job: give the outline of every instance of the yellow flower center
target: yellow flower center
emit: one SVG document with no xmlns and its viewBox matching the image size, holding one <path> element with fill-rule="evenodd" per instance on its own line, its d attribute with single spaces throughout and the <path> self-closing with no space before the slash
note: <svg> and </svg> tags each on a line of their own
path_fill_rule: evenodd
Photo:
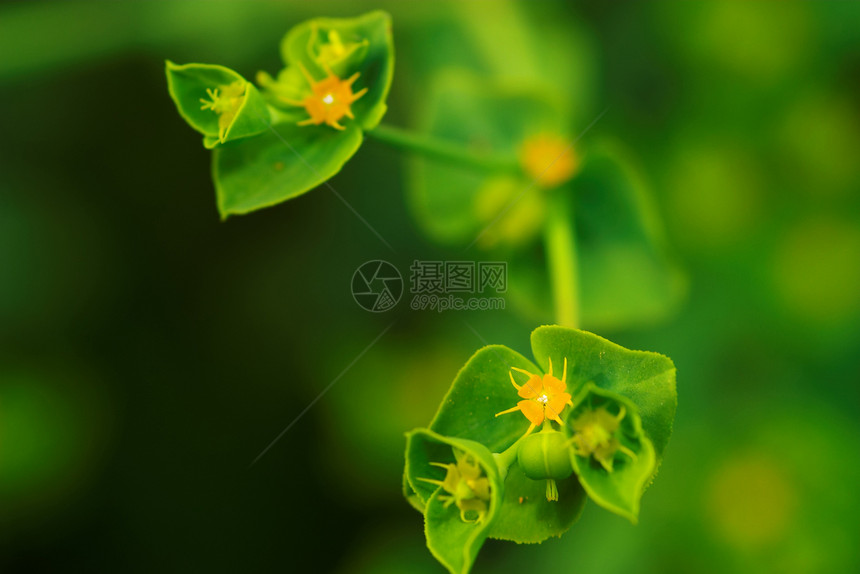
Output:
<svg viewBox="0 0 860 574">
<path fill-rule="evenodd" d="M 551 188 L 556 187 L 570 180 L 579 168 L 580 161 L 573 148 L 572 143 L 557 134 L 549 133 L 540 133 L 527 138 L 520 147 L 519 154 L 520 163 L 525 173 L 543 188 Z"/>
<path fill-rule="evenodd" d="M 549 358 L 549 373 L 542 375 L 534 374 L 520 368 L 512 367 L 512 370 L 526 375 L 530 378 L 522 385 L 517 384 L 511 371 L 509 374 L 511 382 L 523 400 L 519 401 L 516 407 L 497 413 L 496 416 L 519 411 L 528 419 L 531 425 L 526 433 L 530 433 L 535 427 L 541 424 L 546 420 L 551 420 L 563 425 L 560 415 L 566 405 L 571 404 L 571 395 L 566 392 L 566 378 L 567 360 L 565 357 L 562 380 L 552 375 L 552 362 Z"/>
<path fill-rule="evenodd" d="M 206 92 L 209 99 L 200 98 L 200 102 L 202 103 L 201 110 L 211 110 L 218 115 L 219 139 L 223 143 L 225 139 L 226 133 L 242 105 L 245 94 L 245 83 L 241 81 L 237 81 L 230 84 L 213 89 L 207 88 Z"/>
<path fill-rule="evenodd" d="M 341 80 L 329 68 L 327 77 L 317 82 L 302 66 L 303 72 L 311 88 L 311 94 L 299 101 L 282 98 L 287 104 L 304 107 L 310 118 L 298 122 L 299 126 L 325 124 L 339 130 L 346 129 L 339 122 L 343 117 L 354 118 L 350 105 L 367 93 L 367 87 L 354 94 L 352 90 L 352 85 L 361 74 L 356 73 L 346 80 Z"/>
</svg>

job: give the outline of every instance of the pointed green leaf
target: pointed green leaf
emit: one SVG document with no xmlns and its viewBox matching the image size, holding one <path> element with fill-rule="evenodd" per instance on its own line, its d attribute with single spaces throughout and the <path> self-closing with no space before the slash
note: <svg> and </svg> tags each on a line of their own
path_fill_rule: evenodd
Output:
<svg viewBox="0 0 860 574">
<path fill-rule="evenodd" d="M 645 433 L 653 443 L 658 457 L 662 455 L 671 433 L 677 402 L 674 365 L 668 357 L 651 352 L 629 350 L 589 332 L 557 326 L 543 326 L 533 331 L 531 337 L 532 350 L 539 365 L 546 368 L 550 357 L 554 365 L 561 365 L 566 357 L 568 362 L 567 380 L 568 391 L 575 395 L 589 381 L 599 387 L 611 391 L 629 399 L 636 407 Z"/>
<path fill-rule="evenodd" d="M 582 421 L 598 413 L 613 426 L 617 424 L 609 440 L 618 441 L 609 449 L 618 448 L 600 461 L 600 451 L 590 454 L 578 451 L 576 447 L 571 449 L 571 461 L 582 485 L 594 501 L 605 508 L 627 518 L 635 524 L 638 519 L 640 499 L 645 487 L 655 470 L 655 452 L 652 443 L 644 434 L 636 407 L 630 400 L 612 392 L 601 389 L 589 382 L 574 399 L 574 408 L 569 410 L 565 418 L 565 433 L 575 441 L 576 435 L 576 421 Z M 591 425 L 595 424 L 591 418 Z"/>
<path fill-rule="evenodd" d="M 224 219 L 231 214 L 242 214 L 275 204 L 302 194 L 321 184 L 339 172 L 343 165 L 358 149 L 362 141 L 362 132 L 353 124 L 344 130 L 324 129 L 308 130 L 290 121 L 279 124 L 260 136 L 226 144 L 214 150 L 213 163 L 213 177 L 215 181 L 219 211 Z"/>
<path fill-rule="evenodd" d="M 492 454 L 482 445 L 473 441 L 443 436 L 427 429 L 417 429 L 407 434 L 406 477 L 413 490 L 426 500 L 425 513 L 425 531 L 428 547 L 433 555 L 453 574 L 463 574 L 469 571 L 481 546 L 486 539 L 504 495 L 504 485 Z M 446 470 L 430 463 L 455 464 L 454 448 L 470 455 L 477 461 L 483 473 L 489 480 L 489 500 L 486 512 L 478 522 L 464 522 L 457 504 L 445 499 L 451 495 L 443 488 L 424 479 L 440 482 L 446 479 Z"/>
<path fill-rule="evenodd" d="M 179 113 L 191 127 L 204 135 L 204 146 L 211 148 L 219 144 L 255 135 L 268 130 L 271 118 L 267 104 L 255 87 L 234 71 L 222 66 L 203 64 L 178 65 L 167 60 L 166 71 L 169 93 L 175 104 Z"/>
<path fill-rule="evenodd" d="M 356 73 L 361 74 L 354 85 L 356 91 L 367 88 L 367 93 L 351 106 L 357 121 L 363 129 L 372 129 L 380 122 L 387 108 L 386 101 L 393 74 L 394 57 L 390 15 L 382 11 L 375 11 L 353 18 L 316 18 L 299 24 L 291 29 L 282 41 L 281 49 L 283 60 L 288 67 L 301 65 L 316 79 L 325 78 L 328 68 L 340 78 L 345 79 Z"/>
<path fill-rule="evenodd" d="M 505 498 L 489 534 L 490 538 L 513 541 L 519 543 L 539 543 L 554 536 L 561 536 L 580 516 L 586 500 L 585 492 L 575 476 L 557 482 L 559 500 L 551 502 L 546 499 L 546 480 L 532 480 L 526 477 L 517 464 L 510 468 L 505 481 Z"/>
</svg>

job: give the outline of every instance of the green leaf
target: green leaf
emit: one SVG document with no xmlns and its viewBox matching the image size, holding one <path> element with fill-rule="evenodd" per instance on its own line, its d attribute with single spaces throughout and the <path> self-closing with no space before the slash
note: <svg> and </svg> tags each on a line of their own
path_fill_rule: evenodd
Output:
<svg viewBox="0 0 860 574">
<path fill-rule="evenodd" d="M 461 574 L 469 571 L 491 527 L 504 495 L 504 485 L 492 454 L 483 445 L 472 441 L 443 436 L 427 429 L 417 429 L 407 434 L 406 475 L 408 482 L 421 499 L 426 500 L 425 513 L 425 531 L 428 547 L 433 555 L 452 573 Z M 486 514 L 478 522 L 466 522 L 461 517 L 461 512 L 457 505 L 443 500 L 448 494 L 443 487 L 429 483 L 422 479 L 444 481 L 447 471 L 430 463 L 450 464 L 455 462 L 453 447 L 474 457 L 490 482 L 490 498 Z"/>
<path fill-rule="evenodd" d="M 360 74 L 355 86 L 356 91 L 366 87 L 368 92 L 353 104 L 352 109 L 357 121 L 363 129 L 368 130 L 378 125 L 386 111 L 386 101 L 393 75 L 394 57 L 390 15 L 382 11 L 375 11 L 353 18 L 316 18 L 302 23 L 292 28 L 284 38 L 281 45 L 282 58 L 288 67 L 301 65 L 314 77 L 318 79 L 327 76 L 327 67 L 343 80 L 356 73 Z"/>
<path fill-rule="evenodd" d="M 674 365 L 668 357 L 652 352 L 628 350 L 603 338 L 588 332 L 557 326 L 542 326 L 533 331 L 531 337 L 532 351 L 542 368 L 548 368 L 548 358 L 552 359 L 553 365 L 562 365 L 566 357 L 568 362 L 567 377 L 568 391 L 575 395 L 589 382 L 593 382 L 596 386 L 623 396 L 630 400 L 636 407 L 645 433 L 653 443 L 658 458 L 662 455 L 671 434 L 677 403 Z"/>
<path fill-rule="evenodd" d="M 210 149 L 218 144 L 243 138 L 264 132 L 269 128 L 271 117 L 267 104 L 255 87 L 236 72 L 223 66 L 203 64 L 178 65 L 167 60 L 166 71 L 169 93 L 175 104 L 179 113 L 191 127 L 204 135 L 204 145 Z M 223 110 L 207 108 L 207 103 L 223 106 Z"/>
<path fill-rule="evenodd" d="M 571 449 L 571 461 L 582 485 L 592 499 L 605 508 L 627 518 L 635 524 L 638 519 L 640 499 L 645 487 L 655 470 L 655 452 L 652 443 L 644 434 L 636 407 L 633 402 L 615 393 L 601 389 L 589 382 L 574 399 L 574 408 L 569 410 L 565 418 L 565 432 L 572 439 L 576 434 L 572 426 L 582 415 L 589 416 L 599 411 L 607 420 L 619 425 L 612 434 L 613 440 L 617 441 L 618 449 L 606 459 L 607 468 L 597 460 L 595 454 L 587 454 Z"/>
<path fill-rule="evenodd" d="M 504 346 L 492 345 L 478 350 L 469 360 L 457 375 L 430 426 L 432 430 L 444 435 L 468 439 L 481 443 L 494 452 L 502 452 L 525 434 L 529 426 L 528 420 L 518 412 L 496 417 L 497 413 L 515 406 L 519 398 L 516 390 L 510 383 L 509 372 L 513 366 L 532 372 L 539 372 L 538 368 L 523 356 Z"/>
<path fill-rule="evenodd" d="M 343 165 L 358 149 L 362 141 L 362 133 L 353 123 L 341 131 L 330 129 L 307 129 L 289 121 L 277 125 L 260 136 L 226 144 L 214 150 L 213 163 L 213 177 L 215 182 L 219 211 L 223 219 L 232 214 L 242 214 L 275 204 L 302 194 L 323 183 L 339 172 Z"/>
<path fill-rule="evenodd" d="M 539 543 L 554 536 L 560 536 L 570 528 L 579 518 L 585 505 L 586 495 L 575 476 L 557 482 L 559 496 L 557 501 L 548 501 L 546 497 L 546 481 L 531 480 L 525 476 L 517 464 L 510 468 L 505 481 L 505 497 L 489 535 L 493 539 L 507 540 L 519 543 Z"/>
</svg>

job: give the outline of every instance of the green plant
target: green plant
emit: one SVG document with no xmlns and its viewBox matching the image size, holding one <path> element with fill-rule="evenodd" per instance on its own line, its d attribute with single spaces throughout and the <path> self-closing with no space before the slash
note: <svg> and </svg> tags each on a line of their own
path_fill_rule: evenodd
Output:
<svg viewBox="0 0 860 574">
<path fill-rule="evenodd" d="M 477 352 L 460 371 L 429 427 L 408 433 L 404 493 L 413 505 L 424 513 L 429 550 L 452 572 L 468 571 L 482 542 L 488 537 L 533 544 L 564 533 L 580 515 L 587 496 L 603 507 L 636 523 L 642 491 L 654 476 L 671 431 L 676 407 L 675 370 L 671 360 L 655 353 L 627 350 L 589 332 L 555 326 L 538 327 L 531 335 L 532 352 L 539 366 L 505 346 L 487 346 Z M 468 478 L 455 482 L 440 470 L 463 454 L 471 455 L 490 484 L 489 492 L 470 488 Z M 519 396 L 517 408 L 525 417 L 509 411 Z M 473 501 L 481 501 L 480 509 L 474 512 Z"/>
<path fill-rule="evenodd" d="M 642 494 L 655 475 L 671 432 L 676 407 L 675 368 L 667 356 L 625 349 L 577 327 L 581 324 L 612 326 L 629 325 L 662 317 L 675 306 L 683 290 L 683 280 L 668 258 L 660 226 L 644 186 L 618 145 L 607 141 L 576 147 L 573 113 L 552 89 L 479 81 L 461 73 L 440 75 L 430 92 L 422 133 L 381 125 L 394 69 L 390 18 L 377 11 L 351 19 L 316 18 L 291 29 L 280 46 L 285 66 L 275 77 L 258 73 L 257 86 L 222 66 L 167 63 L 168 88 L 181 116 L 204 137 L 204 146 L 213 150 L 213 172 L 220 215 L 243 214 L 296 197 L 330 179 L 355 153 L 366 135 L 417 155 L 410 160 L 410 193 L 419 223 L 439 242 L 466 242 L 519 263 L 510 293 L 524 315 L 557 325 L 540 327 L 531 334 L 532 352 L 537 365 L 505 346 L 488 346 L 479 350 L 460 371 L 430 425 L 408 432 L 403 494 L 425 517 L 427 544 L 434 556 L 452 572 L 468 572 L 486 537 L 533 544 L 564 533 L 578 518 L 587 499 L 636 523 Z M 536 257 L 533 244 L 541 237 L 544 250 Z"/>
<path fill-rule="evenodd" d="M 393 52 L 389 16 L 382 12 L 373 12 L 354 19 L 315 19 L 292 28 L 281 43 L 281 53 L 285 66 L 274 78 L 261 71 L 257 76 L 259 89 L 235 72 L 221 66 L 198 64 L 177 65 L 167 61 L 168 88 L 181 116 L 204 137 L 204 146 L 213 150 L 213 177 L 221 216 L 248 213 L 298 196 L 316 187 L 336 174 L 361 146 L 364 132 L 377 126 L 386 110 L 386 100 L 393 72 Z"/>
</svg>

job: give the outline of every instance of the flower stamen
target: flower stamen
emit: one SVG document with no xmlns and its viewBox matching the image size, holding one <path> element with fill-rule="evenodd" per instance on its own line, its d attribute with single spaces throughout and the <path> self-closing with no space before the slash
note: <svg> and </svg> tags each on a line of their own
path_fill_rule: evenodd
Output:
<svg viewBox="0 0 860 574">
<path fill-rule="evenodd" d="M 439 500 L 443 502 L 446 509 L 455 503 L 460 510 L 461 521 L 473 523 L 481 521 L 489 508 L 490 494 L 490 484 L 488 479 L 473 456 L 465 452 L 454 449 L 455 463 L 446 464 L 433 462 L 429 464 L 447 470 L 444 480 L 418 478 L 422 481 L 439 486 L 448 494 L 439 496 Z"/>
<path fill-rule="evenodd" d="M 227 85 L 221 86 L 218 88 L 207 88 L 206 93 L 209 99 L 200 98 L 201 106 L 201 110 L 210 110 L 219 115 L 218 116 L 219 139 L 223 144 L 226 134 L 242 105 L 245 94 L 245 82 L 237 81 Z"/>
</svg>

